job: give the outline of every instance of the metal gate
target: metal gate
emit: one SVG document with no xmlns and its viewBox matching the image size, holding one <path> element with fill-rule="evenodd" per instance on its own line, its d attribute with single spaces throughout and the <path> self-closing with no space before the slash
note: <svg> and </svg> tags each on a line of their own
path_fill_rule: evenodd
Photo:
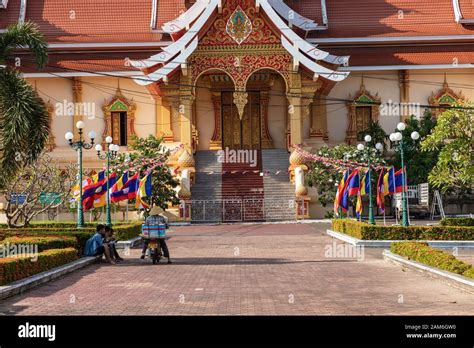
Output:
<svg viewBox="0 0 474 348">
<path fill-rule="evenodd" d="M 294 200 L 283 199 L 279 197 L 254 197 L 250 198 L 244 198 L 208 200 L 192 200 L 186 202 L 191 203 L 191 220 L 194 222 L 242 222 L 282 220 L 291 220 L 296 218 L 296 204 Z"/>
</svg>

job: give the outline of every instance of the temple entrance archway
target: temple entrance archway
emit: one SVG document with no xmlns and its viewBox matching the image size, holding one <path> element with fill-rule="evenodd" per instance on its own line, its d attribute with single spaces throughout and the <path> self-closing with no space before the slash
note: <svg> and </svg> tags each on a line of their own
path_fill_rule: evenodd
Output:
<svg viewBox="0 0 474 348">
<path fill-rule="evenodd" d="M 223 147 L 231 149 L 261 150 L 261 118 L 260 95 L 259 91 L 251 91 L 247 92 L 247 102 L 241 119 L 234 101 L 233 92 L 225 91 L 221 92 L 222 100 L 222 118 L 223 140 Z"/>
</svg>

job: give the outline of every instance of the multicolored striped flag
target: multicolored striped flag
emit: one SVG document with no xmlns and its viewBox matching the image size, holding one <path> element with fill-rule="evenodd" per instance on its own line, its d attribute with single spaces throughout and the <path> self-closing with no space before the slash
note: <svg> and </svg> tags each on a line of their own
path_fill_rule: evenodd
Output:
<svg viewBox="0 0 474 348">
<path fill-rule="evenodd" d="M 136 196 L 137 192 L 137 188 L 139 177 L 139 173 L 136 173 L 136 174 L 129 178 L 120 190 L 112 191 L 111 196 L 111 201 L 113 202 L 117 202 L 129 199 L 134 199 Z"/>
<path fill-rule="evenodd" d="M 361 186 L 360 193 L 362 196 L 368 194 L 370 191 L 371 177 L 370 172 L 367 172 L 364 176 L 361 181 Z"/>
<path fill-rule="evenodd" d="M 345 183 L 342 194 L 340 196 L 340 200 L 339 205 L 341 208 L 343 212 L 347 212 L 349 208 L 349 196 L 356 195 L 359 191 L 360 180 L 359 179 L 359 171 L 355 169 L 348 177 Z"/>
<path fill-rule="evenodd" d="M 384 213 L 385 211 L 385 207 L 384 203 L 385 199 L 385 195 L 387 195 L 388 189 L 387 184 L 385 179 L 387 175 L 384 176 L 384 169 L 381 169 L 379 176 L 379 178 L 377 184 L 377 189 L 376 202 L 377 206 L 379 209 L 380 213 Z"/>
<path fill-rule="evenodd" d="M 361 192 L 359 192 L 357 196 L 356 211 L 356 212 L 357 219 L 360 219 L 362 214 L 363 208 L 363 206 L 361 196 Z"/>
<path fill-rule="evenodd" d="M 334 205 L 334 211 L 336 215 L 336 217 L 339 213 L 339 209 L 340 197 L 342 194 L 345 183 L 349 175 L 349 171 L 347 170 L 346 170 L 343 175 L 339 184 L 338 187 L 335 198 Z"/>
<path fill-rule="evenodd" d="M 143 198 L 148 197 L 152 195 L 152 177 L 150 173 L 143 178 L 139 181 L 138 190 L 137 190 L 135 207 L 138 208 L 144 209 L 148 209 L 150 206 L 143 199 Z"/>
</svg>

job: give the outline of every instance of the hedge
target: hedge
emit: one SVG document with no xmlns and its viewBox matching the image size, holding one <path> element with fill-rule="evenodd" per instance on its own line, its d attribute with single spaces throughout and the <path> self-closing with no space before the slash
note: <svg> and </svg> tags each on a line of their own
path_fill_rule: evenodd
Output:
<svg viewBox="0 0 474 348">
<path fill-rule="evenodd" d="M 362 240 L 474 240 L 474 227 L 460 226 L 411 226 L 407 227 L 399 226 L 393 226 L 373 225 L 366 223 L 348 219 L 334 219 L 332 222 L 332 229 Z"/>
<path fill-rule="evenodd" d="M 29 228 L 7 229 L 0 229 L 0 241 L 1 241 L 9 237 L 23 237 L 27 236 L 38 237 L 43 236 L 66 237 L 75 237 L 77 241 L 76 247 L 80 255 L 81 255 L 86 242 L 95 232 L 95 224 L 94 227 L 86 227 L 82 229 L 73 228 L 69 229 L 65 228 Z M 140 235 L 142 222 L 136 222 L 131 224 L 117 225 L 113 226 L 115 238 L 118 240 L 128 240 Z"/>
<path fill-rule="evenodd" d="M 60 228 L 73 229 L 77 229 L 77 221 L 62 221 L 58 222 L 52 221 L 31 221 L 27 228 L 29 229 L 34 228 L 42 229 L 40 228 Z M 84 225 L 86 229 L 94 229 L 99 224 L 105 224 L 102 222 L 85 222 Z M 114 223 L 114 226 L 135 224 L 135 221 L 119 221 Z M 8 224 L 0 224 L 0 229 L 8 229 Z"/>
<path fill-rule="evenodd" d="M 0 258 L 0 285 L 4 285 L 17 280 L 23 279 L 41 272 L 46 271 L 51 269 L 76 260 L 78 258 L 76 249 L 72 248 L 67 248 L 65 249 L 52 249 L 44 251 L 38 254 L 38 257 L 36 261 L 32 261 L 30 257 L 12 257 Z"/>
<path fill-rule="evenodd" d="M 15 236 L 13 237 L 9 237 L 5 239 L 0 242 L 0 249 L 4 245 L 8 244 L 21 245 L 37 245 L 38 249 L 38 252 L 40 252 L 51 249 L 75 248 L 78 249 L 78 243 L 77 238 L 70 236 L 25 236 L 27 237 L 19 236 Z"/>
<path fill-rule="evenodd" d="M 443 226 L 474 226 L 474 218 L 445 218 L 441 220 L 440 224 Z"/>
<path fill-rule="evenodd" d="M 78 248 L 77 238 L 70 236 L 15 236 L 6 238 L 0 242 L 0 249 L 4 244 L 29 245 L 38 245 L 38 252 L 40 252 L 51 249 Z"/>
<path fill-rule="evenodd" d="M 445 252 L 431 247 L 426 243 L 414 242 L 396 242 L 391 244 L 391 252 L 408 258 L 427 265 L 471 278 L 474 278 L 474 269 L 472 265 L 464 262 Z"/>
</svg>

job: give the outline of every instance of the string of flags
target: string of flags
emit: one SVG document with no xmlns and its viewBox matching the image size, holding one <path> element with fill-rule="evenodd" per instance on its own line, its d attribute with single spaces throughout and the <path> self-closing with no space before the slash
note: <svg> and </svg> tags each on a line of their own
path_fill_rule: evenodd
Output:
<svg viewBox="0 0 474 348">
<path fill-rule="evenodd" d="M 344 170 L 348 168 L 361 170 L 367 168 L 367 164 L 361 163 L 355 161 L 347 160 L 342 160 L 330 158 L 309 153 L 309 152 L 303 149 L 298 145 L 294 145 L 295 150 L 304 157 L 309 160 L 318 162 L 323 164 L 329 167 L 332 167 L 338 170 Z M 383 169 L 388 169 L 390 168 L 382 165 L 371 165 L 371 169 L 377 171 Z"/>
<path fill-rule="evenodd" d="M 258 174 L 261 176 L 279 175 L 282 174 L 286 175 L 289 174 L 285 171 L 278 170 L 273 172 L 274 171 L 267 170 L 263 171 L 257 170 L 234 170 L 230 171 L 222 171 L 214 172 L 216 171 L 203 172 L 199 172 L 199 174 L 205 174 L 209 175 L 218 174 L 218 175 L 225 174 L 240 174 L 244 175 L 249 174 Z"/>
<path fill-rule="evenodd" d="M 334 211 L 337 217 L 340 215 L 340 211 L 347 213 L 349 206 L 349 197 L 353 196 L 357 196 L 356 207 L 356 215 L 359 220 L 363 211 L 362 196 L 371 194 L 371 171 L 366 171 L 362 177 L 362 170 L 356 169 L 352 170 L 348 169 L 344 173 L 338 186 L 336 193 L 334 204 Z M 380 213 L 385 214 L 385 196 L 392 195 L 403 191 L 407 191 L 406 167 L 397 171 L 396 172 L 394 167 L 390 167 L 387 171 L 383 168 L 380 169 L 376 189 L 376 204 Z"/>
</svg>

